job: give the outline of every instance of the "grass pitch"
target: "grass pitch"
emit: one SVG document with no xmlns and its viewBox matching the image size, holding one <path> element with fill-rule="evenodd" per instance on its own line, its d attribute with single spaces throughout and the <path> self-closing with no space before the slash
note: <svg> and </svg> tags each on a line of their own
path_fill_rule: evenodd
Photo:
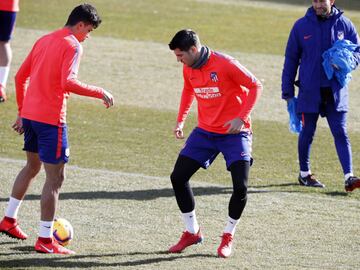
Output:
<svg viewBox="0 0 360 270">
<path fill-rule="evenodd" d="M 51 269 L 55 268 L 68 269 L 271 269 L 357 269 L 360 262 L 355 253 L 360 243 L 360 239 L 356 225 L 360 217 L 357 201 L 305 194 L 300 191 L 291 192 L 272 191 L 262 188 L 250 188 L 248 205 L 240 222 L 235 239 L 233 256 L 225 260 L 216 257 L 216 251 L 225 222 L 228 200 L 231 194 L 231 186 L 215 185 L 192 181 L 196 198 L 198 218 L 206 239 L 203 244 L 190 247 L 181 254 L 167 254 L 166 250 L 172 244 L 177 241 L 183 227 L 169 180 L 165 178 L 103 170 L 85 169 L 69 166 L 67 172 L 68 179 L 63 187 L 58 215 L 71 221 L 75 232 L 75 238 L 69 247 L 78 252 L 75 256 L 56 256 L 35 254 L 33 248 L 37 231 L 39 202 L 43 175 L 39 176 L 29 192 L 20 212 L 20 221 L 24 230 L 30 234 L 30 239 L 20 243 L 0 235 L 0 267 L 12 269 Z M 1 158 L 1 162 L 7 169 L 0 179 L 6 188 L 0 190 L 0 206 L 5 206 L 13 175 L 21 167 L 22 162 Z M 304 207 L 305 202 L 312 207 Z"/>
<path fill-rule="evenodd" d="M 245 52 L 273 54 L 283 55 L 289 31 L 296 19 L 305 14 L 306 9 L 310 4 L 306 4 L 302 1 L 303 6 L 283 6 L 284 1 L 280 1 L 280 5 L 267 5 L 272 2 L 278 3 L 278 1 L 256 1 L 257 5 L 253 5 L 252 1 L 223 1 L 219 0 L 211 1 L 203 1 L 185 0 L 180 2 L 175 0 L 140 0 L 136 1 L 128 0 L 93 0 L 92 2 L 103 16 L 104 21 L 97 32 L 101 35 L 130 40 L 149 41 L 168 43 L 177 30 L 185 28 L 192 28 L 197 31 L 202 39 L 207 41 L 209 46 L 218 49 Z M 64 24 L 66 16 L 79 1 L 69 0 L 53 0 L 50 7 L 47 0 L 27 0 L 21 3 L 23 12 L 31 13 L 31 16 L 19 16 L 18 24 L 23 27 L 39 29 L 52 29 Z M 343 1 L 343 6 L 350 9 L 356 6 L 357 1 L 348 1 Z M 356 13 L 350 13 L 349 15 L 356 25 L 360 26 L 360 20 Z M 351 5 L 349 2 L 356 3 Z"/>
<path fill-rule="evenodd" d="M 184 1 L 181 5 L 174 1 L 107 1 L 93 1 L 104 16 L 104 23 L 84 45 L 85 51 L 80 72 L 80 80 L 102 86 L 113 92 L 117 103 L 113 109 L 105 110 L 99 101 L 92 101 L 72 95 L 69 104 L 69 127 L 71 150 L 71 160 L 63 190 L 58 216 L 69 219 L 75 228 L 75 239 L 70 247 L 78 252 L 77 256 L 65 257 L 40 255 L 32 252 L 38 226 L 39 204 L 43 175 L 36 181 L 21 209 L 19 221 L 32 238 L 22 244 L 0 235 L 0 269 L 20 269 L 81 268 L 104 269 L 314 269 L 359 269 L 360 259 L 356 254 L 360 241 L 357 230 L 360 192 L 346 194 L 343 188 L 342 175 L 329 130 L 325 121 L 320 120 L 312 152 L 312 169 L 328 187 L 324 190 L 299 187 L 296 181 L 298 170 L 296 154 L 296 137 L 287 131 L 285 104 L 280 98 L 280 77 L 283 60 L 283 50 L 291 24 L 305 12 L 305 7 L 283 5 L 282 1 L 236 1 L 230 0 Z M 182 27 L 191 27 L 198 31 L 206 44 L 235 56 L 264 83 L 264 92 L 254 112 L 254 151 L 255 163 L 251 171 L 249 201 L 238 229 L 233 257 L 225 261 L 215 257 L 216 250 L 226 217 L 227 205 L 231 192 L 229 176 L 220 156 L 208 171 L 200 171 L 193 180 L 199 219 L 206 238 L 204 245 L 194 247 L 179 255 L 166 254 L 167 247 L 177 241 L 183 227 L 168 178 L 183 141 L 176 141 L 172 134 L 182 85 L 181 68 L 166 45 L 174 33 Z M 11 75 L 13 75 L 36 39 L 48 31 L 63 25 L 67 14 L 78 1 L 53 1 L 51 6 L 44 0 L 22 1 L 13 43 L 14 55 Z M 16 110 L 12 79 L 8 86 L 10 101 L 0 106 L 0 162 L 2 166 L 0 196 L 0 209 L 5 207 L 14 177 L 21 166 L 24 155 L 21 150 L 22 137 L 14 134 L 10 127 L 16 115 Z M 360 147 L 360 90 L 360 78 L 358 70 L 351 81 L 349 124 L 355 170 L 359 173 Z M 187 121 L 186 135 L 195 124 L 194 112 Z M 359 11 L 347 12 L 359 27 Z M 281 21 L 274 20 L 274 15 L 281 16 Z"/>
</svg>

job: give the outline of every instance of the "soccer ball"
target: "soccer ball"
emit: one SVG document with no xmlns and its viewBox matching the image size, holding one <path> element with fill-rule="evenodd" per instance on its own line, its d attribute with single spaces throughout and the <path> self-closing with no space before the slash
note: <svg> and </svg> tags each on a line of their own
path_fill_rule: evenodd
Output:
<svg viewBox="0 0 360 270">
<path fill-rule="evenodd" d="M 58 218 L 54 220 L 53 235 L 54 239 L 61 245 L 63 246 L 67 246 L 73 238 L 74 234 L 72 224 L 71 226 L 70 222 L 63 218 Z"/>
</svg>

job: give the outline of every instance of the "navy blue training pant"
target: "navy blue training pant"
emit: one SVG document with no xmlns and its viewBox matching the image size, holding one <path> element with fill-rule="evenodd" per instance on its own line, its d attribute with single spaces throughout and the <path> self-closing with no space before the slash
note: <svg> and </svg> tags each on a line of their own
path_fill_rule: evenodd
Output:
<svg viewBox="0 0 360 270">
<path fill-rule="evenodd" d="M 341 164 L 344 174 L 352 172 L 352 157 L 351 146 L 349 138 L 347 132 L 346 124 L 347 120 L 347 112 L 337 112 L 333 102 L 328 102 L 330 103 L 323 104 L 324 107 L 322 111 L 322 115 L 326 117 L 331 131 L 334 138 L 334 142 L 336 147 L 337 154 Z M 298 155 L 300 166 L 300 171 L 310 171 L 310 151 L 312 143 L 316 128 L 317 121 L 319 117 L 320 113 L 302 113 L 302 119 L 303 127 L 298 139 Z"/>
</svg>

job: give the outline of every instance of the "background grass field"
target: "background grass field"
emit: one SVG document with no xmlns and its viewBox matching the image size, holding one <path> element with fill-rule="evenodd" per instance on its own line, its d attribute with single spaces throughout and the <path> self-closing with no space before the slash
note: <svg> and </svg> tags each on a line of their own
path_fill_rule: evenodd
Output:
<svg viewBox="0 0 360 270">
<path fill-rule="evenodd" d="M 99 101 L 90 100 L 72 95 L 69 104 L 68 122 L 71 147 L 71 160 L 58 214 L 70 220 L 75 228 L 76 238 L 71 247 L 79 253 L 73 257 L 40 256 L 31 249 L 37 233 L 39 200 L 44 176 L 39 176 L 22 207 L 20 214 L 21 223 L 31 235 L 30 240 L 20 244 L 5 237 L 0 236 L 0 267 L 28 269 L 62 268 L 191 269 L 356 269 L 360 267 L 358 229 L 360 192 L 344 193 L 341 170 L 326 122 L 321 118 L 312 151 L 312 169 L 328 187 L 324 191 L 299 187 L 296 182 L 298 170 L 296 154 L 296 137 L 288 132 L 286 106 L 280 98 L 280 79 L 284 49 L 289 31 L 295 20 L 304 14 L 308 1 L 293 1 L 289 4 L 284 1 L 207 0 L 197 1 L 92 1 L 103 16 L 104 23 L 84 45 L 85 49 L 79 79 L 111 89 L 118 103 L 110 110 L 104 109 Z M 190 26 L 197 31 L 205 44 L 235 56 L 264 83 L 264 93 L 253 114 L 254 124 L 254 165 L 251 171 L 249 203 L 239 226 L 234 254 L 228 261 L 214 257 L 226 216 L 227 202 L 231 193 L 229 176 L 220 157 L 208 171 L 200 171 L 194 179 L 198 215 L 207 240 L 202 246 L 192 248 L 180 255 L 170 255 L 163 252 L 180 236 L 182 228 L 179 214 L 168 178 L 183 142 L 174 140 L 172 133 L 182 86 L 181 68 L 166 45 L 177 30 Z M 79 2 L 67 0 L 60 1 L 22 0 L 13 43 L 14 57 L 12 68 L 13 75 L 37 38 L 49 31 L 62 26 L 69 12 Z M 16 114 L 15 98 L 12 79 L 9 88 L 10 101 L 0 106 L 0 161 L 2 165 L 0 196 L 0 204 L 4 209 L 15 176 L 25 155 L 21 152 L 22 137 L 12 133 L 11 126 Z M 358 105 L 360 98 L 360 74 L 355 71 L 351 87 L 349 128 L 353 149 L 354 168 L 359 170 L 360 150 L 360 110 Z M 338 1 L 359 29 L 359 5 L 357 1 Z M 197 122 L 194 112 L 188 119 L 186 130 L 187 135 Z"/>
</svg>

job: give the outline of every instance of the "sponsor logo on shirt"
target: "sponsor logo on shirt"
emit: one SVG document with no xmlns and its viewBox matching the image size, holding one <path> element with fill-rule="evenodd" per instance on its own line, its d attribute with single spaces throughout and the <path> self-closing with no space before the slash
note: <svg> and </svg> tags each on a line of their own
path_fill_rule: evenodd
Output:
<svg viewBox="0 0 360 270">
<path fill-rule="evenodd" d="M 197 97 L 204 99 L 210 99 L 217 98 L 221 96 L 221 94 L 218 87 L 206 87 L 202 88 L 194 88 L 194 91 Z"/>
<path fill-rule="evenodd" d="M 311 35 L 305 35 L 304 38 L 304 40 L 307 40 L 311 38 L 313 36 Z"/>
</svg>

